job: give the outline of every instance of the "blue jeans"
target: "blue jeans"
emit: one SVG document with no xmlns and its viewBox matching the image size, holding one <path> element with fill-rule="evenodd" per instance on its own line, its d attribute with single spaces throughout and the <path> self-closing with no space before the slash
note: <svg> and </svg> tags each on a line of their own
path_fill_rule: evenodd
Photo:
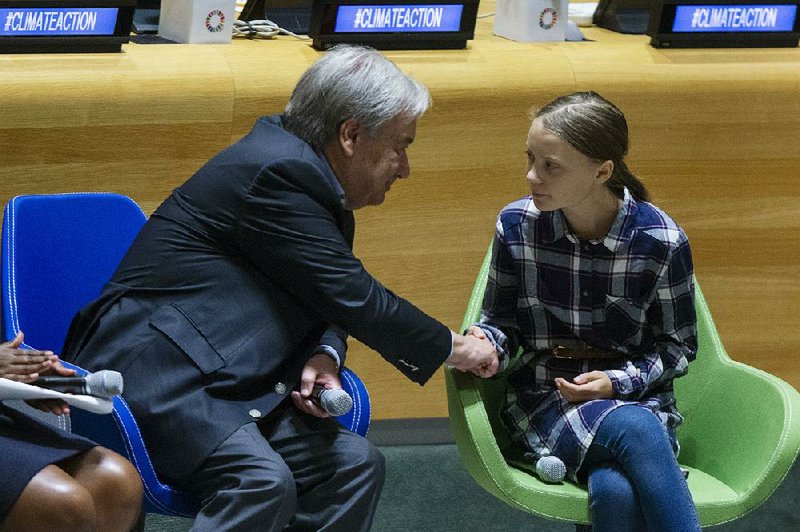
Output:
<svg viewBox="0 0 800 532">
<path fill-rule="evenodd" d="M 655 415 L 648 410 L 635 406 L 623 406 L 614 410 L 602 421 L 584 462 L 583 471 L 588 472 L 588 487 L 594 532 L 653 531 L 700 531 L 700 526 L 694 505 L 685 480 L 676 460 L 668 434 Z"/>
</svg>

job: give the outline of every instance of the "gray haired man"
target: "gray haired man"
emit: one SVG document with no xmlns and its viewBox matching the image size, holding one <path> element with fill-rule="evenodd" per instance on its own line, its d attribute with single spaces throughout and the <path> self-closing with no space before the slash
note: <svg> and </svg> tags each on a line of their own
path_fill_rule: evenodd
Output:
<svg viewBox="0 0 800 532">
<path fill-rule="evenodd" d="M 340 389 L 338 371 L 345 359 L 347 334 L 363 341 L 414 382 L 424 384 L 443 363 L 486 377 L 497 371 L 497 354 L 489 341 L 459 335 L 382 286 L 352 253 L 354 209 L 381 204 L 394 181 L 411 173 L 406 150 L 415 138 L 417 120 L 430 104 L 427 90 L 374 50 L 343 45 L 328 52 L 300 78 L 284 114 L 261 118 L 248 135 L 213 158 L 165 200 L 151 217 L 99 298 L 81 311 L 75 319 L 62 356 L 90 369 L 114 369 L 124 374 L 127 400 L 138 419 L 160 477 L 199 496 L 203 503 L 194 530 L 333 530 L 350 532 L 369 529 L 383 483 L 384 467 L 382 455 L 365 439 L 346 431 L 309 399 L 314 385 Z"/>
</svg>

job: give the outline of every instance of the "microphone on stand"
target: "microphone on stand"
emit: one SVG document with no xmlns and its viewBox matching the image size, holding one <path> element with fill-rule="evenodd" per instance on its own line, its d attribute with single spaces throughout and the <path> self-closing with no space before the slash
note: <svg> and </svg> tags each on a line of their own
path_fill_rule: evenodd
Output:
<svg viewBox="0 0 800 532">
<path fill-rule="evenodd" d="M 85 395 L 109 399 L 123 392 L 123 378 L 120 372 L 109 370 L 103 370 L 82 376 L 69 376 L 47 375 L 41 376 L 35 381 L 29 384 L 39 387 L 65 393 Z"/>
<path fill-rule="evenodd" d="M 328 389 L 315 384 L 310 397 L 322 408 L 332 416 L 337 417 L 345 414 L 351 410 L 353 406 L 353 401 L 350 395 L 344 389 Z"/>
</svg>

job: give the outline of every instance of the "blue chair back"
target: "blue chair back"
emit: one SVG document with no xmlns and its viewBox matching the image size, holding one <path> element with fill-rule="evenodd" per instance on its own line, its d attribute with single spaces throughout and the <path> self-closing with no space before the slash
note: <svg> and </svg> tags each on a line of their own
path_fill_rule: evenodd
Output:
<svg viewBox="0 0 800 532">
<path fill-rule="evenodd" d="M 109 193 L 75 193 L 71 194 L 16 196 L 7 205 L 4 214 L 2 240 L 2 314 L 4 339 L 12 339 L 21 329 L 25 334 L 25 344 L 40 349 L 60 350 L 73 317 L 80 309 L 99 295 L 103 286 L 110 278 L 146 220 L 146 216 L 135 202 L 126 196 Z M 126 457 L 134 464 L 143 480 L 146 511 L 188 517 L 196 516 L 201 504 L 192 495 L 175 489 L 159 481 L 133 415 L 122 397 L 114 397 L 114 410 L 111 416 L 96 415 L 79 409 L 72 409 L 72 430 Z M 370 400 L 365 386 L 355 373 L 343 367 L 340 374 L 343 389 L 353 397 L 354 408 L 345 415 L 337 417 L 337 421 L 352 432 L 365 436 L 370 422 Z M 75 365 L 63 363 L 83 375 L 89 372 Z"/>
<path fill-rule="evenodd" d="M 146 220 L 146 216 L 135 202 L 122 195 L 106 193 L 71 194 L 18 196 L 10 200 L 5 209 L 3 224 L 2 274 L 3 306 L 3 333 L 5 338 L 13 338 L 18 330 L 24 331 L 26 344 L 58 352 L 62 348 L 71 320 L 78 310 L 98 296 L 102 287 L 112 274 Z"/>
<path fill-rule="evenodd" d="M 83 306 L 95 299 L 112 275 L 146 220 L 146 216 L 136 203 L 126 196 L 110 193 L 73 193 L 69 194 L 16 196 L 8 203 L 4 211 L 2 252 L 3 334 L 5 339 L 13 338 L 21 329 L 25 334 L 25 346 L 59 351 L 63 345 L 72 318 Z M 188 494 L 174 489 L 158 480 L 135 420 L 123 398 L 115 396 L 112 416 L 97 415 L 78 409 L 72 409 L 71 429 L 128 458 L 136 467 L 143 481 L 146 511 L 190 517 L 196 515 L 200 503 Z M 89 373 L 82 368 L 65 362 L 65 366 L 75 369 L 81 375 Z"/>
</svg>

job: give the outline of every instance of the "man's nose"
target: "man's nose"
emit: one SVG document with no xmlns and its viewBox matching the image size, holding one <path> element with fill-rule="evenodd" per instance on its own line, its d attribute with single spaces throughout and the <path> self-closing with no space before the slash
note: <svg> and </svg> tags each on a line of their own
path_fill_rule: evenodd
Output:
<svg viewBox="0 0 800 532">
<path fill-rule="evenodd" d="M 410 176 L 410 164 L 408 158 L 406 154 L 404 154 L 401 160 L 398 170 L 398 178 L 406 178 Z"/>
</svg>

